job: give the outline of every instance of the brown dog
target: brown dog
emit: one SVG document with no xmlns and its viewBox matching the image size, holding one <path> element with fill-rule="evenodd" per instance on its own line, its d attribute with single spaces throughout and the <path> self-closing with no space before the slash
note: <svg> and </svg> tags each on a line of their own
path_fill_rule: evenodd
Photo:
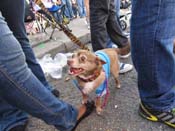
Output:
<svg viewBox="0 0 175 131">
<path fill-rule="evenodd" d="M 112 48 L 106 49 L 101 50 L 96 52 L 96 54 L 89 51 L 84 50 L 80 50 L 77 52 L 73 54 L 72 58 L 68 60 L 68 64 L 70 68 L 69 73 L 74 76 L 75 76 L 80 88 L 82 88 L 81 91 L 82 91 L 83 101 L 81 102 L 86 103 L 88 98 L 89 97 L 87 97 L 89 93 L 96 89 L 97 92 L 97 90 L 104 82 L 107 77 L 105 76 L 109 75 L 104 71 L 104 65 L 109 66 L 107 72 L 110 73 L 110 71 L 113 75 L 115 79 L 117 89 L 118 88 L 120 88 L 120 83 L 118 78 L 119 76 L 119 67 L 118 54 L 125 54 L 122 52 L 126 51 L 127 54 L 129 52 L 128 47 L 124 48 L 122 48 L 122 50 Z M 105 89 L 97 93 L 96 106 L 97 115 L 98 114 L 100 114 L 102 110 L 101 97 L 103 95 L 106 93 L 106 89 Z M 103 57 L 108 57 L 106 58 L 101 58 Z M 103 87 L 105 88 L 103 85 L 102 89 Z"/>
</svg>

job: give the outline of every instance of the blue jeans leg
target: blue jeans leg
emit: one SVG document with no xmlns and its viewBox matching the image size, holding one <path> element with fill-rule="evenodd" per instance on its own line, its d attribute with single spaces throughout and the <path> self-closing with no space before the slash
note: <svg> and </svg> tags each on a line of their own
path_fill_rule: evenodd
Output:
<svg viewBox="0 0 175 131">
<path fill-rule="evenodd" d="M 1 115 L 0 122 L 0 131 L 7 131 L 12 128 L 18 125 L 24 125 L 25 123 L 28 119 L 28 114 L 23 111 L 22 111 L 15 107 L 9 104 L 1 97 L 0 98 L 0 107 L 1 105 L 0 112 L 0 117 Z"/>
<path fill-rule="evenodd" d="M 77 6 L 75 5 L 73 5 L 72 8 L 74 16 L 77 17 L 78 13 Z"/>
<path fill-rule="evenodd" d="M 22 49 L 20 44 L 9 29 L 7 25 L 0 15 L 0 86 L 0 94 L 2 101 L 0 104 L 0 116 L 7 114 L 6 119 L 2 119 L 5 117 L 0 117 L 0 128 L 3 131 L 8 131 L 9 128 L 13 126 L 18 122 L 18 125 L 21 120 L 26 118 L 21 115 L 11 118 L 11 114 L 8 114 L 6 105 L 8 109 L 12 108 L 5 104 L 7 103 L 23 111 L 15 110 L 20 112 L 24 111 L 30 114 L 43 120 L 47 123 L 54 126 L 61 131 L 70 131 L 76 123 L 77 114 L 77 110 L 72 106 L 58 99 L 46 88 L 43 85 L 36 77 L 27 66 L 25 56 Z M 13 120 L 13 124 L 9 125 L 9 121 L 11 124 Z M 10 109 L 14 110 L 14 108 Z"/>
<path fill-rule="evenodd" d="M 62 19 L 61 14 L 60 15 L 58 11 L 54 11 L 56 12 L 50 12 L 54 17 L 57 21 L 57 22 L 62 23 Z"/>
<path fill-rule="evenodd" d="M 41 68 L 41 67 L 37 61 L 30 44 L 29 45 L 29 40 L 27 37 L 24 22 L 24 7 L 25 1 L 23 0 L 17 0 L 13 1 L 9 0 L 2 0 L 0 6 L 0 10 L 2 13 L 3 17 L 5 17 L 6 23 L 7 21 L 9 27 L 12 31 L 15 37 L 16 37 L 20 44 L 22 48 L 26 58 L 26 61 L 29 67 L 35 75 L 43 84 L 46 87 L 50 90 L 53 90 L 50 88 L 52 88 L 48 83 Z"/>
<path fill-rule="evenodd" d="M 85 7 L 84 0 L 77 0 L 78 7 L 79 13 L 80 18 L 81 17 L 85 17 L 86 16 Z"/>
<path fill-rule="evenodd" d="M 175 0 L 156 0 L 148 1 L 132 0 L 132 10 L 131 31 L 132 57 L 134 65 L 137 71 L 138 75 L 138 85 L 141 101 L 150 106 L 154 109 L 162 111 L 165 111 L 175 107 L 175 58 L 173 52 L 173 40 L 175 37 L 175 25 L 174 27 L 175 19 Z"/>
<path fill-rule="evenodd" d="M 62 0 L 63 4 L 65 5 L 65 9 L 64 12 L 65 16 L 66 16 L 71 19 L 72 17 L 73 19 L 73 14 L 72 5 L 70 1 L 71 0 Z"/>
<path fill-rule="evenodd" d="M 70 18 L 73 18 L 74 14 L 73 16 L 73 11 L 71 1 L 69 0 L 67 0 L 67 4 L 66 2 L 70 16 Z"/>
</svg>

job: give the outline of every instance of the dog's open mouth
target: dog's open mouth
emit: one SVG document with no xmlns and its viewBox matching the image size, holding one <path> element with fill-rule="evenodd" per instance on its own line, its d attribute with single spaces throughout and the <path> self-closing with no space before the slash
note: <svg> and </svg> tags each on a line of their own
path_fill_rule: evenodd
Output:
<svg viewBox="0 0 175 131">
<path fill-rule="evenodd" d="M 78 75 L 84 71 L 84 69 L 82 68 L 77 68 L 71 67 L 69 71 L 69 74 L 74 75 Z"/>
</svg>

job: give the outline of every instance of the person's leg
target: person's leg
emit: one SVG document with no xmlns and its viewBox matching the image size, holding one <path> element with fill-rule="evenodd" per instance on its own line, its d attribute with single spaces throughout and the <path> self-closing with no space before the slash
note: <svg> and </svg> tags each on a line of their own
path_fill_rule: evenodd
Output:
<svg viewBox="0 0 175 131">
<path fill-rule="evenodd" d="M 84 0 L 82 0 L 82 5 L 83 17 L 87 16 L 86 15 L 86 9 L 84 8 L 86 8 L 85 5 L 85 4 Z"/>
<path fill-rule="evenodd" d="M 116 12 L 116 16 L 119 20 L 120 12 L 120 0 L 115 0 L 114 2 L 115 4 Z M 108 48 L 112 48 L 113 45 L 117 45 L 113 43 L 109 36 L 108 35 L 107 46 Z"/>
<path fill-rule="evenodd" d="M 85 6 L 86 19 L 85 23 L 86 22 L 88 29 L 90 29 L 90 13 L 89 9 L 90 11 L 89 6 L 89 0 L 85 0 L 83 1 Z"/>
<path fill-rule="evenodd" d="M 74 16 L 73 13 L 72 5 L 70 0 L 67 0 L 67 7 L 69 12 L 70 18 L 71 20 Z"/>
<path fill-rule="evenodd" d="M 89 21 L 90 14 L 89 5 L 89 0 L 84 0 L 84 2 L 86 10 L 86 19 L 88 23 Z"/>
<path fill-rule="evenodd" d="M 26 58 L 26 61 L 29 67 L 38 79 L 42 82 L 44 86 L 51 90 L 52 90 L 51 87 L 46 80 L 46 79 L 40 65 L 39 64 L 36 59 L 28 39 L 27 36 L 24 23 L 24 0 L 17 0 L 13 1 L 9 0 L 2 0 L 0 5 L 0 9 L 2 12 L 3 17 L 4 15 L 6 22 L 7 20 L 8 25 L 13 32 L 14 36 L 16 37 L 20 44 L 22 48 Z"/>
<path fill-rule="evenodd" d="M 107 37 L 107 33 L 106 24 L 108 17 L 108 0 L 90 0 L 90 24 L 91 38 L 92 46 L 94 51 L 95 51 L 106 48 Z"/>
<path fill-rule="evenodd" d="M 42 83 L 38 80 L 28 67 L 26 63 L 25 56 L 21 47 L 19 43 L 12 33 L 9 29 L 6 23 L 0 15 L 0 73 L 0 94 L 1 98 L 11 105 L 16 107 L 36 117 L 43 119 L 47 123 L 53 125 L 58 129 L 62 131 L 66 130 L 67 131 L 71 130 L 74 126 L 76 122 L 78 113 L 76 109 L 72 106 L 58 99 L 54 96 L 51 93 L 48 89 L 44 87 Z M 1 102 L 0 109 L 0 125 L 3 125 L 3 129 L 15 126 L 17 124 L 22 124 L 18 121 L 23 121 L 27 118 L 25 117 L 22 120 L 22 113 L 20 110 L 16 110 L 16 108 L 11 109 L 12 113 L 8 113 L 4 104 L 6 104 Z M 15 117 L 16 123 L 12 123 L 15 125 L 8 125 L 9 123 L 8 119 L 12 120 L 11 116 L 16 112 L 21 112 Z M 2 116 L 6 113 L 5 120 Z"/>
<path fill-rule="evenodd" d="M 175 28 L 174 24 L 175 20 L 175 0 L 157 0 L 147 1 L 133 0 L 132 10 L 131 27 L 131 32 L 132 56 L 133 62 L 138 74 L 138 85 L 141 101 L 145 104 L 154 109 L 160 111 L 168 111 L 175 107 L 175 61 L 173 51 L 173 41 L 175 37 Z"/>
<path fill-rule="evenodd" d="M 72 6 L 73 13 L 75 18 L 77 18 L 77 14 L 78 16 L 77 11 L 77 6 L 78 5 L 74 4 Z"/>
<path fill-rule="evenodd" d="M 65 5 L 64 10 L 64 15 L 68 18 L 70 19 L 71 17 L 69 13 L 69 10 L 67 4 L 67 0 L 62 0 L 62 4 Z"/>
<path fill-rule="evenodd" d="M 84 18 L 86 14 L 85 13 L 85 9 L 84 11 L 85 7 L 84 9 L 84 4 L 83 0 L 77 0 L 78 7 L 79 15 L 82 19 L 83 16 Z"/>
<path fill-rule="evenodd" d="M 114 2 L 114 0 L 111 0 L 110 3 L 110 7 L 109 16 L 106 26 L 107 24 L 107 28 L 108 34 L 111 40 L 120 48 L 121 48 L 128 45 L 129 43 L 128 39 L 124 34 L 121 28 L 119 20 L 119 17 L 116 17 L 116 10 Z"/>
<path fill-rule="evenodd" d="M 54 17 L 55 18 L 57 22 L 61 23 L 62 21 L 61 17 L 59 16 L 61 16 L 58 11 L 53 11 L 55 12 L 50 12 Z"/>
<path fill-rule="evenodd" d="M 0 116 L 1 114 L 0 121 L 0 130 L 3 131 L 9 131 L 9 129 L 10 129 L 21 126 L 22 127 L 23 125 L 25 129 L 25 125 L 28 120 L 28 114 L 11 105 L 9 105 L 1 96 L 0 98 L 0 107 L 1 105 L 0 112 Z"/>
</svg>

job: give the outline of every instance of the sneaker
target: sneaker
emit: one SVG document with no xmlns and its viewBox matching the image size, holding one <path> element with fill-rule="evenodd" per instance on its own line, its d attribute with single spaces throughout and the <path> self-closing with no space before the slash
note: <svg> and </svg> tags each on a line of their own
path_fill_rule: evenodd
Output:
<svg viewBox="0 0 175 131">
<path fill-rule="evenodd" d="M 117 48 L 119 47 L 115 44 L 112 44 L 112 48 Z"/>
<path fill-rule="evenodd" d="M 120 69 L 119 73 L 121 74 L 131 71 L 133 68 L 134 67 L 130 64 L 120 63 Z"/>
<path fill-rule="evenodd" d="M 90 30 L 90 26 L 89 19 L 88 21 L 86 18 L 85 23 L 87 26 L 88 30 Z"/>
<path fill-rule="evenodd" d="M 170 111 L 164 112 L 154 110 L 147 106 L 142 103 L 141 102 L 139 109 L 139 114 L 144 118 L 151 121 L 157 122 L 161 122 L 173 128 L 175 128 L 175 108 Z"/>
<path fill-rule="evenodd" d="M 90 30 L 90 25 L 87 26 L 88 30 Z"/>
</svg>

